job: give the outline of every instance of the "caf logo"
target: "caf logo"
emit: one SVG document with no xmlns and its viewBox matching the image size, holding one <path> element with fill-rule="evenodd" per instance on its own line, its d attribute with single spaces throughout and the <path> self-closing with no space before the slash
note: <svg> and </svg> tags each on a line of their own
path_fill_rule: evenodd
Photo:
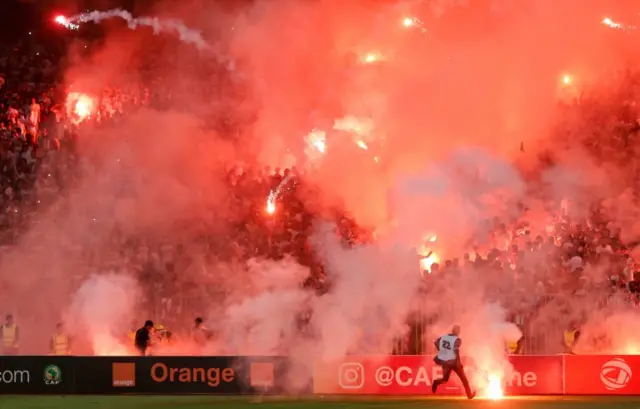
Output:
<svg viewBox="0 0 640 409">
<path fill-rule="evenodd" d="M 55 385 L 59 384 L 62 380 L 62 373 L 59 367 L 54 365 L 50 365 L 45 368 L 44 373 L 44 383 L 47 385 Z"/>
<path fill-rule="evenodd" d="M 603 365 L 601 369 L 600 379 L 607 390 L 618 390 L 626 387 L 630 383 L 632 376 L 632 371 L 627 362 L 620 358 L 614 358 Z"/>
</svg>

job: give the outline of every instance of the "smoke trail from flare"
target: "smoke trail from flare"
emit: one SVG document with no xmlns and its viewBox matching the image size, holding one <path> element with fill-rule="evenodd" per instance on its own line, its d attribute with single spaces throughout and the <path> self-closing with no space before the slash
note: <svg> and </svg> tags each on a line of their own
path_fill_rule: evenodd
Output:
<svg viewBox="0 0 640 409">
<path fill-rule="evenodd" d="M 273 214 L 275 211 L 275 203 L 279 196 L 283 187 L 291 179 L 290 175 L 289 175 L 282 179 L 278 186 L 271 190 L 268 196 L 266 204 L 266 210 L 268 214 Z"/>
<path fill-rule="evenodd" d="M 635 26 L 627 25 L 617 22 L 608 17 L 606 17 L 600 22 L 604 25 L 614 29 L 629 30 L 634 30 L 638 29 Z"/>
<path fill-rule="evenodd" d="M 71 304 L 65 315 L 66 321 L 73 334 L 85 334 L 94 354 L 110 356 L 117 355 L 128 355 L 129 351 L 118 337 L 126 326 L 131 316 L 131 311 L 135 311 L 136 303 L 140 295 L 140 290 L 136 281 L 130 275 L 111 273 L 102 275 L 94 275 L 85 280 L 72 298 Z"/>
<path fill-rule="evenodd" d="M 147 26 L 153 29 L 154 34 L 158 34 L 162 32 L 177 32 L 180 40 L 183 42 L 192 44 L 202 50 L 207 49 L 211 49 L 210 45 L 205 41 L 199 31 L 191 29 L 179 20 L 175 19 L 160 19 L 156 17 L 143 17 L 135 18 L 127 11 L 120 9 L 113 9 L 106 11 L 92 11 L 80 14 L 67 18 L 63 16 L 56 16 L 55 21 L 69 29 L 77 29 L 80 23 L 92 22 L 97 23 L 107 19 L 116 18 L 120 18 L 126 21 L 129 28 L 134 30 L 141 26 Z"/>
</svg>

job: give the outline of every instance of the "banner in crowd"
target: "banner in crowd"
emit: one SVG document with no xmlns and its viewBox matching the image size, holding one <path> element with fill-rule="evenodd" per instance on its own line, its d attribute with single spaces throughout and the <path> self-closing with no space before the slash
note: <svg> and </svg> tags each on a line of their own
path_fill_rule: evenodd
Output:
<svg viewBox="0 0 640 409">
<path fill-rule="evenodd" d="M 378 357 L 354 356 L 338 362 L 317 363 L 314 372 L 314 390 L 315 394 L 410 395 L 431 394 L 431 386 L 434 379 L 442 377 L 442 368 L 434 364 L 432 356 L 382 356 Z M 505 393 L 513 395 L 562 394 L 562 356 L 511 356 L 510 361 L 513 368 L 505 382 Z M 457 376 L 453 373 L 449 382 L 438 389 L 437 393 L 441 395 L 461 395 L 465 393 Z M 470 364 L 465 369 L 471 377 L 474 369 Z"/>
</svg>

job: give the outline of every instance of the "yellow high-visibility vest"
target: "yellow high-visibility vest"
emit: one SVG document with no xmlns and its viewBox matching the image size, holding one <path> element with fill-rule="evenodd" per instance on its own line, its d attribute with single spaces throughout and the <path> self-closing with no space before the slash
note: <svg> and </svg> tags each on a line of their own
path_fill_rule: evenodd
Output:
<svg viewBox="0 0 640 409">
<path fill-rule="evenodd" d="M 2 333 L 3 343 L 4 347 L 16 347 L 17 324 L 13 324 L 11 325 L 2 325 Z"/>
<path fill-rule="evenodd" d="M 53 334 L 53 355 L 69 355 L 70 349 L 69 338 L 67 334 Z"/>
<path fill-rule="evenodd" d="M 136 332 L 134 331 L 130 331 L 126 334 L 130 341 L 131 345 L 135 345 Z"/>
<path fill-rule="evenodd" d="M 565 330 L 564 333 L 564 340 L 565 344 L 568 348 L 572 348 L 575 341 L 575 337 L 578 330 Z"/>
<path fill-rule="evenodd" d="M 518 348 L 518 342 L 516 341 L 508 341 L 507 344 L 508 352 L 511 354 L 515 354 Z"/>
</svg>

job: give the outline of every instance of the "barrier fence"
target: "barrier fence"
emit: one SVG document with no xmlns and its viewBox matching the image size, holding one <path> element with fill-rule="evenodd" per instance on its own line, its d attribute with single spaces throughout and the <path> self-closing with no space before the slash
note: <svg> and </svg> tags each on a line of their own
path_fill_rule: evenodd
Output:
<svg viewBox="0 0 640 409">
<path fill-rule="evenodd" d="M 307 390 L 299 390 L 306 380 L 299 378 L 302 372 L 292 369 L 292 364 L 285 357 L 66 357 L 44 356 L 1 356 L 0 361 L 0 394 L 229 394 L 233 395 L 284 394 L 292 391 L 311 394 L 388 395 L 430 395 L 433 379 L 441 376 L 441 369 L 434 364 L 432 356 L 351 356 L 336 362 L 316 362 Z M 640 356 L 568 355 L 546 356 L 516 355 L 509 358 L 514 369 L 503 384 L 505 395 L 640 395 Z M 463 395 L 463 390 L 455 374 L 437 393 L 444 395 Z M 467 371 L 473 371 L 472 365 L 468 365 Z"/>
</svg>

